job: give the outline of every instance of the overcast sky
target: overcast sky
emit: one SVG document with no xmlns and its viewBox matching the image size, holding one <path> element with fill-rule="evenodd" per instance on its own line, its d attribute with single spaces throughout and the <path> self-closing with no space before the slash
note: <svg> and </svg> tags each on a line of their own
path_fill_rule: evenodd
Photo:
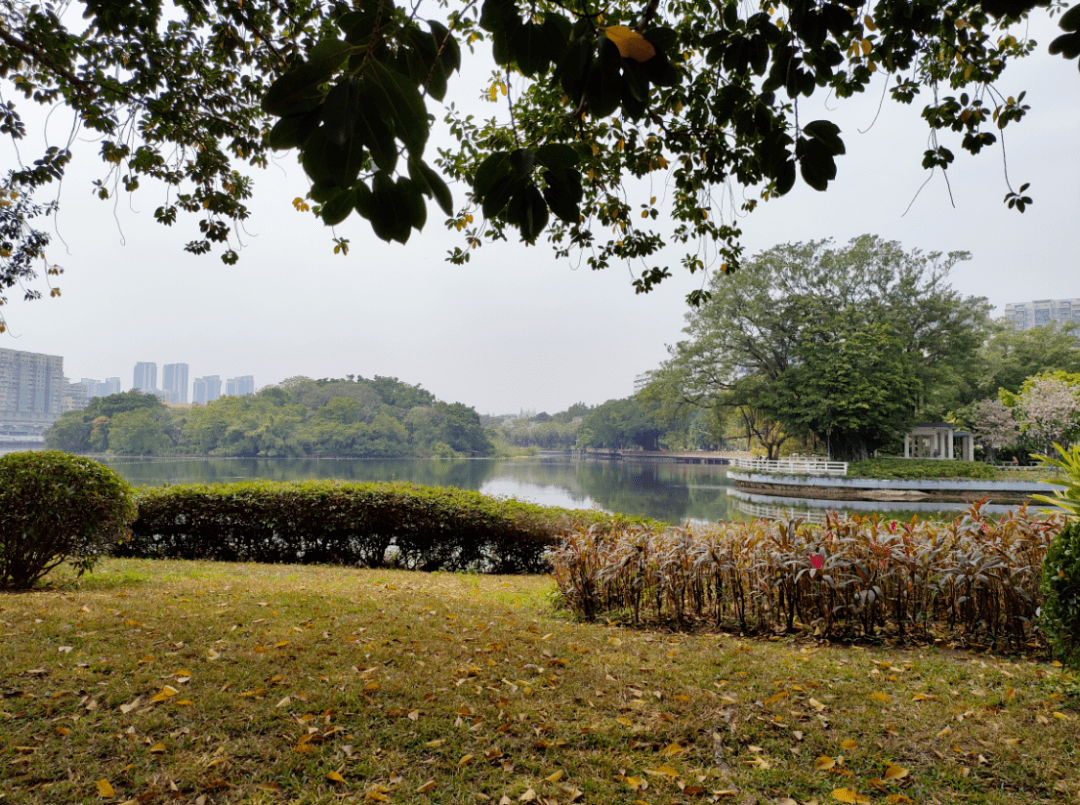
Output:
<svg viewBox="0 0 1080 805">
<path fill-rule="evenodd" d="M 348 257 L 333 255 L 330 230 L 291 206 L 292 199 L 305 194 L 308 181 L 290 153 L 256 177 L 256 197 L 237 266 L 224 266 L 216 256 L 191 256 L 181 246 L 196 235 L 195 221 L 182 219 L 171 230 L 154 223 L 153 212 L 165 195 L 152 188 L 107 204 L 92 198 L 91 181 L 102 167 L 88 143 L 63 185 L 52 258 L 64 267 L 61 298 L 23 303 L 13 288 L 0 347 L 61 355 L 68 378 L 119 376 L 128 390 L 137 361 L 164 363 L 188 362 L 191 377 L 254 375 L 257 388 L 294 376 L 384 375 L 421 385 L 445 401 L 469 404 L 482 413 L 562 410 L 579 400 L 592 405 L 631 394 L 635 375 L 657 367 L 681 333 L 687 293 L 702 283 L 678 268 L 679 250 L 668 253 L 674 276 L 649 295 L 634 295 L 629 267 L 596 272 L 554 257 L 549 247 L 506 243 L 483 246 L 466 266 L 449 265 L 444 254 L 460 241 L 442 228 L 442 213 L 430 204 L 428 226 L 404 247 L 379 241 L 356 215 L 336 229 L 353 243 Z M 950 176 L 954 206 L 939 174 L 904 214 L 928 174 L 919 167 L 928 137 L 916 107 L 887 103 L 874 123 L 880 93 L 841 103 L 816 96 L 800 105 L 800 118 L 829 117 L 839 123 L 849 152 L 838 159 L 839 179 L 823 194 L 798 183 L 790 195 L 763 205 L 741 223 L 750 254 L 780 243 L 831 237 L 840 243 L 867 232 L 925 251 L 968 250 L 973 259 L 954 268 L 951 284 L 963 294 L 985 296 L 1002 312 L 1005 302 L 1080 297 L 1080 267 L 1076 242 L 1080 213 L 1080 80 L 1076 62 L 1045 54 L 1056 26 L 1033 26 L 1040 52 L 1011 71 L 999 89 L 1008 96 L 1027 89 L 1028 117 L 1006 131 L 1009 176 L 1015 188 L 1028 181 L 1035 203 L 1022 215 L 1006 209 L 1002 154 L 998 146 L 973 158 L 947 137 L 942 141 L 958 155 Z M 470 105 L 488 81 L 482 66 L 455 78 L 457 106 Z M 47 129 L 53 142 L 64 140 L 71 120 L 56 113 Z M 432 100 L 428 108 L 440 119 L 444 110 Z"/>
</svg>

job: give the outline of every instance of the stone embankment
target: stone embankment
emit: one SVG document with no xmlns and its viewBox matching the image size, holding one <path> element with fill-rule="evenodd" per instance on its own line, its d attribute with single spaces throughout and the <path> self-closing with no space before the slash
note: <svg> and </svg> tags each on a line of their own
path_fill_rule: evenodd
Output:
<svg viewBox="0 0 1080 805">
<path fill-rule="evenodd" d="M 1051 490 L 1065 488 L 1038 482 L 967 480 L 885 480 L 856 478 L 787 476 L 731 470 L 727 477 L 737 489 L 763 495 L 830 500 L 893 502 L 943 502 L 968 503 L 983 497 L 996 504 L 1021 504 L 1030 500 L 1033 494 L 1052 494 Z"/>
</svg>

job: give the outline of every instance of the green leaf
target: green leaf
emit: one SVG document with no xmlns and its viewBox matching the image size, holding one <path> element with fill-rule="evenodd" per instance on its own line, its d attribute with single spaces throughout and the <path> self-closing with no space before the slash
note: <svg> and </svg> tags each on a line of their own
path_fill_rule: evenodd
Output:
<svg viewBox="0 0 1080 805">
<path fill-rule="evenodd" d="M 510 154 L 504 151 L 500 151 L 492 154 L 485 159 L 478 168 L 473 181 L 473 190 L 475 195 L 480 198 L 485 197 L 499 180 L 503 178 L 510 170 Z"/>
<path fill-rule="evenodd" d="M 589 74 L 595 50 L 595 44 L 593 40 L 583 37 L 573 42 L 564 52 L 557 65 L 555 73 L 565 93 L 576 104 L 580 103 L 588 85 Z"/>
<path fill-rule="evenodd" d="M 534 244 L 538 236 L 546 226 L 549 218 L 547 205 L 543 196 L 535 185 L 531 185 L 515 193 L 508 206 L 506 216 L 508 222 L 518 227 L 523 240 L 530 244 Z"/>
<path fill-rule="evenodd" d="M 384 114 L 388 115 L 395 125 L 395 134 L 412 154 L 422 154 L 429 134 L 429 121 L 424 102 L 416 86 L 403 74 L 374 59 L 368 62 L 364 75 L 364 89 L 375 101 L 378 109 Z"/>
<path fill-rule="evenodd" d="M 509 158 L 509 163 L 512 174 L 514 177 L 523 181 L 527 181 L 531 174 L 535 161 L 534 153 L 530 149 L 520 148 L 510 153 Z"/>
<path fill-rule="evenodd" d="M 624 62 L 624 68 L 623 72 L 625 87 L 631 97 L 640 103 L 645 103 L 648 99 L 650 82 L 643 63 L 628 60 Z"/>
<path fill-rule="evenodd" d="M 840 128 L 829 120 L 818 120 L 806 124 L 803 128 L 803 134 L 813 138 L 825 146 L 833 156 L 841 155 L 846 152 L 844 144 L 839 135 Z"/>
<path fill-rule="evenodd" d="M 1080 32 L 1062 34 L 1054 39 L 1049 46 L 1049 53 L 1053 55 L 1061 55 L 1067 59 L 1077 58 L 1080 54 Z"/>
<path fill-rule="evenodd" d="M 521 18 L 514 0 L 485 0 L 479 22 L 481 28 L 493 33 L 511 34 L 521 23 Z"/>
<path fill-rule="evenodd" d="M 588 78 L 587 97 L 591 114 L 597 117 L 605 117 L 613 113 L 619 106 L 622 99 L 621 58 L 616 44 L 604 36 L 600 42 L 597 55 L 593 62 Z"/>
<path fill-rule="evenodd" d="M 319 86 L 329 80 L 353 50 L 354 46 L 336 39 L 325 39 L 313 48 L 307 61 L 294 70 L 279 77 L 268 90 L 262 101 L 263 109 L 270 114 L 283 115 L 289 114 L 294 108 L 317 96 Z"/>
<path fill-rule="evenodd" d="M 788 193 L 794 185 L 796 174 L 795 161 L 789 158 L 782 162 L 776 172 L 775 182 L 777 192 L 782 195 Z"/>
<path fill-rule="evenodd" d="M 512 34 L 509 41 L 509 54 L 512 60 L 516 62 L 523 75 L 530 77 L 547 69 L 551 60 L 547 37 L 541 25 L 533 22 L 528 22 L 517 27 Z"/>
<path fill-rule="evenodd" d="M 1069 31 L 1080 31 L 1080 5 L 1075 5 L 1064 13 L 1060 20 L 1059 24 L 1062 30 Z"/>
<path fill-rule="evenodd" d="M 311 180 L 317 184 L 334 184 L 334 176 L 327 153 L 330 145 L 324 128 L 319 128 L 311 136 L 303 151 L 302 164 L 305 171 Z"/>
<path fill-rule="evenodd" d="M 380 171 L 374 175 L 372 194 L 369 210 L 372 228 L 376 235 L 386 241 L 395 241 L 405 244 L 410 236 L 413 214 L 410 202 L 400 184 L 395 183 L 388 174 Z"/>
<path fill-rule="evenodd" d="M 536 161 L 548 168 L 558 170 L 574 167 L 579 163 L 580 157 L 573 147 L 563 143 L 547 143 L 536 150 Z"/>
<path fill-rule="evenodd" d="M 482 207 L 483 214 L 489 219 L 494 218 L 502 212 L 515 192 L 520 189 L 520 181 L 509 175 L 506 175 L 495 182 L 491 189 L 484 197 Z"/>
<path fill-rule="evenodd" d="M 579 172 L 574 170 L 556 171 L 544 171 L 546 183 L 543 193 L 544 198 L 553 213 L 563 221 L 572 225 L 578 223 L 580 219 L 580 210 L 579 203 L 583 193 Z"/>
<path fill-rule="evenodd" d="M 545 17 L 543 25 L 543 34 L 546 41 L 547 52 L 551 55 L 552 62 L 566 49 L 572 34 L 572 25 L 566 17 L 550 11 Z"/>
<path fill-rule="evenodd" d="M 357 212 L 366 219 L 370 219 L 370 214 L 373 196 L 372 192 L 365 182 L 360 181 L 353 187 L 354 199 L 354 205 Z"/>
<path fill-rule="evenodd" d="M 375 97 L 365 92 L 361 97 L 355 131 L 356 135 L 367 146 L 373 160 L 380 170 L 392 173 L 396 167 L 398 156 L 398 148 L 392 131 L 382 117 Z"/>
<path fill-rule="evenodd" d="M 320 214 L 326 226 L 333 226 L 345 220 L 353 210 L 355 205 L 356 195 L 353 190 L 345 190 L 339 192 L 323 204 Z"/>
<path fill-rule="evenodd" d="M 423 196 L 425 185 L 408 178 L 399 178 L 397 183 L 408 212 L 410 226 L 420 231 L 426 223 L 426 207 Z"/>
<path fill-rule="evenodd" d="M 277 122 L 268 134 L 267 141 L 270 147 L 277 150 L 289 149 L 303 146 L 318 127 L 321 120 L 322 108 L 318 107 L 314 110 L 303 114 L 284 117 Z"/>
<path fill-rule="evenodd" d="M 828 182 L 836 178 L 836 166 L 829 148 L 817 140 L 804 138 L 799 141 L 799 155 L 800 171 L 805 182 L 816 190 L 823 191 L 827 189 Z"/>
<path fill-rule="evenodd" d="M 322 107 L 322 120 L 327 132 L 328 140 L 342 147 L 352 136 L 359 112 L 360 90 L 360 81 L 356 78 L 351 76 L 341 80 L 330 90 Z"/>
<path fill-rule="evenodd" d="M 453 215 L 453 204 L 452 195 L 450 190 L 441 176 L 421 159 L 417 158 L 410 158 L 409 163 L 410 178 L 422 185 L 426 190 L 428 195 L 433 196 L 444 213 L 448 216 Z"/>
</svg>

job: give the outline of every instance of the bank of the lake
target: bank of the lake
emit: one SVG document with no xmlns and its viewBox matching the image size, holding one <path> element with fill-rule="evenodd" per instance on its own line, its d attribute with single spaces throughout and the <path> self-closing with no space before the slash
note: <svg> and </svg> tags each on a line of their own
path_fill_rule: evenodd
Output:
<svg viewBox="0 0 1080 805">
<path fill-rule="evenodd" d="M 256 479 L 279 481 L 326 479 L 361 482 L 398 481 L 438 487 L 454 487 L 546 505 L 574 509 L 598 508 L 607 512 L 646 517 L 673 523 L 735 521 L 755 518 L 793 516 L 820 519 L 828 509 L 878 515 L 893 518 L 955 516 L 979 498 L 979 494 L 959 503 L 934 505 L 879 502 L 868 509 L 864 504 L 825 500 L 799 500 L 786 496 L 756 494 L 749 498 L 734 488 L 727 467 L 717 465 L 586 460 L 557 457 L 518 459 L 346 459 L 148 458 L 105 456 L 99 458 L 135 486 L 199 483 L 230 483 Z M 1008 512 L 1008 507 L 993 508 L 994 513 Z"/>
<path fill-rule="evenodd" d="M 1037 494 L 1050 494 L 1051 490 L 1066 488 L 1042 482 L 947 479 L 881 479 L 857 477 L 817 476 L 800 476 L 742 471 L 730 471 L 728 477 L 735 489 L 747 494 L 772 496 L 789 499 L 813 499 L 819 501 L 835 501 L 842 505 L 852 502 L 895 503 L 917 503 L 934 506 L 946 503 L 964 503 L 985 498 L 989 504 L 1005 506 L 1021 505 Z"/>
</svg>

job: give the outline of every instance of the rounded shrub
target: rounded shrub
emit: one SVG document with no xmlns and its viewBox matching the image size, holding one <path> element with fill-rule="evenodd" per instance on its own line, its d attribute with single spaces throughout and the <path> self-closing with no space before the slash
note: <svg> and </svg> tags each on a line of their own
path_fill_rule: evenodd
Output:
<svg viewBox="0 0 1080 805">
<path fill-rule="evenodd" d="M 1080 521 L 1073 520 L 1052 540 L 1044 560 L 1042 576 L 1042 591 L 1045 597 L 1040 614 L 1040 624 L 1046 635 L 1055 655 L 1068 665 L 1080 668 Z"/>
<path fill-rule="evenodd" d="M 127 538 L 129 525 L 137 514 L 129 485 L 109 468 L 89 459 L 57 451 L 14 452 L 0 457 L 0 589 L 24 589 L 30 587 L 61 562 L 70 561 L 80 573 L 91 570 L 98 557 L 113 543 Z"/>
</svg>

